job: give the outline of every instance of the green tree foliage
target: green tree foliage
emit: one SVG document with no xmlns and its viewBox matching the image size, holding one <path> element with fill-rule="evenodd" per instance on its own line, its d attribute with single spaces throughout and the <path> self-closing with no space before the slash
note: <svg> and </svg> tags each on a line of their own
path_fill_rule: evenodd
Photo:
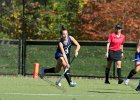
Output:
<svg viewBox="0 0 140 100">
<path fill-rule="evenodd" d="M 0 3 L 0 30 L 1 36 L 0 38 L 3 39 L 12 39 L 10 38 L 14 39 L 19 37 L 22 32 L 21 29 L 21 25 L 20 18 L 22 14 L 21 9 L 22 9 L 21 4 L 23 2 L 16 2 L 19 0 L 1 0 Z M 15 5 L 19 5 L 18 7 Z"/>
<path fill-rule="evenodd" d="M 60 36 L 60 29 L 62 24 L 66 26 L 66 27 L 69 31 L 69 34 L 74 36 L 76 39 L 83 40 L 102 40 L 100 41 L 106 40 L 109 33 L 114 31 L 114 25 L 117 23 L 122 23 L 124 28 L 123 32 L 126 36 L 127 41 L 133 41 L 139 38 L 140 38 L 140 11 L 139 13 L 140 5 L 140 0 L 126 0 L 128 1 L 120 0 L 25 0 L 25 17 L 23 20 L 23 15 L 22 8 L 23 10 L 22 0 L 0 0 L 0 38 L 3 39 L 18 39 L 22 34 L 23 27 L 22 23 L 24 19 L 26 27 L 23 28 L 26 30 L 25 32 L 27 39 L 39 39 L 43 40 L 58 39 Z"/>
<path fill-rule="evenodd" d="M 26 31 L 25 31 L 27 39 L 58 39 L 60 30 L 62 24 L 66 26 L 68 28 L 69 32 L 71 35 L 75 35 L 77 33 L 75 33 L 77 29 L 75 29 L 77 25 L 76 25 L 78 17 L 78 13 L 79 14 L 81 10 L 80 9 L 82 8 L 80 4 L 81 4 L 83 0 L 25 0 L 25 16 L 24 20 L 26 24 Z M 11 38 L 16 39 L 20 37 L 22 33 L 22 23 L 23 19 L 22 14 L 22 1 L 18 0 L 10 0 L 11 6 L 7 6 L 9 5 L 3 0 L 1 3 L 1 6 L 4 2 L 5 4 L 3 7 L 2 11 L 6 11 L 8 8 L 8 12 L 6 12 L 3 16 L 1 13 L 0 22 L 2 23 L 1 27 L 1 31 L 6 34 Z"/>
<path fill-rule="evenodd" d="M 128 41 L 135 41 L 140 38 L 140 4 L 140 0 L 134 0 L 136 1 L 130 0 L 126 0 L 128 1 L 122 0 L 99 0 L 104 2 L 89 1 L 85 3 L 83 10 L 83 14 L 81 15 L 82 23 L 79 28 L 79 29 L 82 33 L 82 37 L 85 38 L 95 40 L 106 40 L 109 33 L 114 31 L 114 27 L 116 23 L 121 23 L 123 26 L 123 34 L 125 34 L 127 42 Z"/>
</svg>

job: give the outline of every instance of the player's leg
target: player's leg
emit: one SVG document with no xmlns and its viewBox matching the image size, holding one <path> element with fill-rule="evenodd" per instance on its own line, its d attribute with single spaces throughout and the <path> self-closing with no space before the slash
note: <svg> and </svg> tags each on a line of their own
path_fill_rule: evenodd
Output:
<svg viewBox="0 0 140 100">
<path fill-rule="evenodd" d="M 140 91 L 140 79 L 137 87 L 135 90 L 137 91 Z"/>
<path fill-rule="evenodd" d="M 109 80 L 109 76 L 110 70 L 112 63 L 112 61 L 107 61 L 107 66 L 105 70 L 105 82 L 106 84 L 110 84 Z"/>
<path fill-rule="evenodd" d="M 57 62 L 56 67 L 48 68 L 47 68 L 43 71 L 46 73 L 56 73 L 60 72 L 60 71 L 62 67 L 63 66 L 61 56 L 58 60 L 57 58 Z"/>
<path fill-rule="evenodd" d="M 136 74 L 136 71 L 137 70 L 133 69 L 129 72 L 129 74 L 125 80 L 124 83 L 126 85 L 128 85 L 129 82 L 132 77 Z"/>
<path fill-rule="evenodd" d="M 61 70 L 62 66 L 62 62 L 61 59 L 58 58 L 57 60 L 57 64 L 56 67 L 48 68 L 44 68 L 43 66 L 40 72 L 40 78 L 43 78 L 46 72 L 47 73 L 57 73 Z"/>
<path fill-rule="evenodd" d="M 74 82 L 72 82 L 71 77 L 69 70 L 67 71 L 66 72 L 64 75 L 70 87 L 71 86 L 72 87 L 76 86 L 76 83 Z M 62 65 L 64 69 L 64 71 L 67 66 L 66 62 L 63 57 L 61 57 L 62 63 Z"/>
<path fill-rule="evenodd" d="M 128 86 L 128 84 L 130 80 L 136 73 L 140 71 L 140 62 L 136 62 L 136 63 L 135 67 L 136 65 L 135 69 L 132 69 L 124 82 L 126 86 L 127 84 Z"/>
<path fill-rule="evenodd" d="M 121 77 L 121 67 L 122 61 L 116 61 L 117 66 L 117 70 L 118 80 L 118 84 L 121 84 L 123 81 Z"/>
</svg>

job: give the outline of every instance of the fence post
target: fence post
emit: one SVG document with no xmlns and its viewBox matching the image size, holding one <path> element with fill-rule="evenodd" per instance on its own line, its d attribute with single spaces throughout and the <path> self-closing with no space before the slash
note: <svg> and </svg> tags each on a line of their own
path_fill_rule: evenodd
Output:
<svg viewBox="0 0 140 100">
<path fill-rule="evenodd" d="M 26 73 L 26 28 L 25 15 L 25 0 L 22 0 L 23 5 L 23 9 L 22 22 L 22 75 L 24 75 L 25 77 Z"/>
<path fill-rule="evenodd" d="M 21 63 L 21 39 L 19 37 L 18 44 L 18 75 L 22 73 L 20 71 Z"/>
</svg>

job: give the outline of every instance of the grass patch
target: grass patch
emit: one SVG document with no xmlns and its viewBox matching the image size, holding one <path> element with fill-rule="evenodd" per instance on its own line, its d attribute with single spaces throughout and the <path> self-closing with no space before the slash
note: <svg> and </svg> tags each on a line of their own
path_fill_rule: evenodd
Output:
<svg viewBox="0 0 140 100">
<path fill-rule="evenodd" d="M 109 85 L 104 84 L 104 80 L 102 79 L 90 79 L 76 78 L 72 78 L 77 82 L 77 86 L 73 88 L 69 87 L 66 82 L 64 78 L 64 80 L 62 80 L 62 85 L 65 90 L 64 92 L 63 90 L 56 88 L 56 87 L 49 84 L 49 82 L 40 79 L 36 80 L 35 80 L 31 77 L 22 77 L 4 76 L 0 76 L 0 81 L 1 79 L 0 86 L 0 99 L 3 100 L 40 100 L 65 100 L 104 100 L 102 99 L 110 100 L 114 100 L 118 99 L 123 100 L 138 100 L 140 96 L 139 92 L 137 92 L 133 89 L 137 86 L 138 80 L 131 80 L 130 82 L 131 86 L 127 86 L 123 84 L 119 85 L 117 84 L 117 80 L 112 79 L 111 81 L 110 79 L 111 84 Z M 56 77 L 53 77 L 46 79 L 54 83 L 57 79 Z"/>
</svg>

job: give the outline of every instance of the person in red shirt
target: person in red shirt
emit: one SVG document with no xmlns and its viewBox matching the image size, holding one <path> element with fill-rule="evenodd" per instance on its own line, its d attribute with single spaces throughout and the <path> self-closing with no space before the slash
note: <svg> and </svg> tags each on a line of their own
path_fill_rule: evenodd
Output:
<svg viewBox="0 0 140 100">
<path fill-rule="evenodd" d="M 116 32 L 114 32 L 110 34 L 109 35 L 107 45 L 106 57 L 107 59 L 107 66 L 105 72 L 105 82 L 106 84 L 110 84 L 109 79 L 109 74 L 111 66 L 113 61 L 115 61 L 117 65 L 117 70 L 118 80 L 118 84 L 120 84 L 124 81 L 121 79 L 121 66 L 122 60 L 121 62 L 123 55 L 123 46 L 125 39 L 125 37 L 122 33 L 122 26 L 119 24 L 118 24 L 115 26 Z"/>
</svg>

